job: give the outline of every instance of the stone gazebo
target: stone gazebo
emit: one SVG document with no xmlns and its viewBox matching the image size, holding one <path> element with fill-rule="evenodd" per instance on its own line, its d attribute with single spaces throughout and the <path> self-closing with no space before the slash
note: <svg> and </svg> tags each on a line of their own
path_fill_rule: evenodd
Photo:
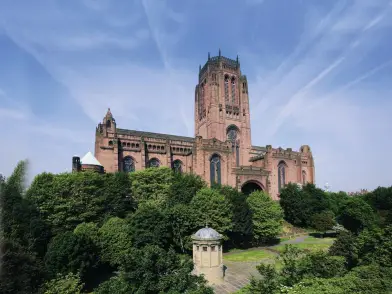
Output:
<svg viewBox="0 0 392 294">
<path fill-rule="evenodd" d="M 211 284 L 219 284 L 223 283 L 224 274 L 224 270 L 222 254 L 222 247 L 221 243 L 222 237 L 218 232 L 213 229 L 207 226 L 199 230 L 192 236 L 193 244 L 193 251 L 194 273 L 197 275 L 204 275 L 206 280 Z"/>
</svg>

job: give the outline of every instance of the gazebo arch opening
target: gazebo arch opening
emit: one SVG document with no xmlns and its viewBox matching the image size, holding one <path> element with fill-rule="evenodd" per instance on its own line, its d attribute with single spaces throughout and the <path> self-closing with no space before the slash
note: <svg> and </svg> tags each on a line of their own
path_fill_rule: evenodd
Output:
<svg viewBox="0 0 392 294">
<path fill-rule="evenodd" d="M 241 188 L 242 193 L 246 194 L 244 195 L 249 195 L 253 192 L 258 191 L 263 191 L 263 189 L 261 185 L 258 182 L 254 181 L 249 181 L 245 183 Z"/>
</svg>

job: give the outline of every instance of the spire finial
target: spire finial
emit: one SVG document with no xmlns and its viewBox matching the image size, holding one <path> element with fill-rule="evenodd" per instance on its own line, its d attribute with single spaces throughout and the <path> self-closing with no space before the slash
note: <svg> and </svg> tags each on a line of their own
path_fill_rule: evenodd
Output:
<svg viewBox="0 0 392 294">
<path fill-rule="evenodd" d="M 238 53 L 236 59 L 238 65 L 239 62 L 239 58 Z"/>
<path fill-rule="evenodd" d="M 208 52 L 208 60 L 210 60 L 210 52 Z"/>
<path fill-rule="evenodd" d="M 112 116 L 112 114 L 109 106 L 106 114 L 106 116 Z"/>
<path fill-rule="evenodd" d="M 221 57 L 221 49 L 219 47 L 219 57 Z"/>
<path fill-rule="evenodd" d="M 201 65 L 199 65 L 199 74 L 201 71 Z"/>
</svg>

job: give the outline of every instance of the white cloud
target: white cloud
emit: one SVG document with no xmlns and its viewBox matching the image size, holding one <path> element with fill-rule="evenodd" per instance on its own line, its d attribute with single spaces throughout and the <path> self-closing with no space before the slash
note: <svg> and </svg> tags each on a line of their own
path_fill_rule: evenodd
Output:
<svg viewBox="0 0 392 294">
<path fill-rule="evenodd" d="M 193 136 L 194 87 L 197 81 L 197 67 L 188 69 L 181 62 L 182 70 L 173 67 L 181 61 L 175 54 L 184 38 L 193 33 L 197 49 L 201 51 L 204 45 L 222 42 L 229 34 L 210 35 L 201 29 L 191 31 L 190 23 L 200 24 L 201 18 L 210 31 L 224 19 L 226 10 L 222 10 L 222 19 L 204 19 L 204 14 L 172 6 L 166 1 L 135 1 L 137 9 L 122 9 L 108 1 L 84 0 L 88 17 L 79 11 L 67 12 L 52 4 L 47 11 L 34 14 L 9 10 L 6 33 L 22 48 L 37 60 L 55 80 L 65 86 L 69 97 L 77 102 L 91 122 L 77 132 L 63 125 L 50 124 L 35 117 L 26 109 L 7 100 L 6 107 L 0 104 L 0 117 L 16 121 L 1 143 L 6 144 L 6 138 L 13 138 L 16 147 L 6 146 L 6 152 L 0 160 L 8 166 L 25 154 L 35 159 L 36 170 L 56 170 L 57 166 L 67 166 L 73 153 L 83 153 L 93 146 L 95 124 L 101 120 L 109 106 L 120 127 Z M 302 144 L 311 144 L 316 160 L 316 175 L 319 183 L 329 181 L 333 189 L 358 189 L 390 184 L 386 167 L 392 164 L 391 159 L 383 157 L 392 147 L 386 134 L 391 133 L 392 122 L 387 111 L 392 106 L 387 98 L 391 96 L 388 83 L 380 79 L 373 81 L 374 77 L 390 71 L 391 60 L 380 58 L 370 63 L 368 58 L 379 43 L 382 29 L 390 29 L 392 8 L 387 1 L 335 1 L 336 5 L 327 13 L 312 4 L 311 13 L 305 13 L 303 31 L 296 46 L 276 64 L 277 53 L 271 51 L 262 58 L 249 41 L 241 39 L 243 31 L 231 30 L 230 35 L 233 40 L 230 50 L 237 51 L 239 45 L 247 49 L 239 52 L 243 63 L 248 62 L 251 71 L 257 72 L 254 77 L 248 76 L 250 90 L 253 144 L 265 145 L 270 144 L 297 148 Z M 137 55 L 140 48 L 150 54 L 157 49 L 164 66 L 146 64 L 141 66 Z M 125 58 L 117 59 L 112 50 L 86 62 L 101 48 L 130 50 Z M 245 28 L 260 39 L 259 31 L 249 23 Z M 75 51 L 86 52 L 79 61 L 73 58 Z M 265 1 L 247 0 L 247 5 L 261 4 Z M 140 47 L 153 40 L 156 46 Z M 267 42 L 274 42 L 274 36 L 269 34 Z M 267 1 L 260 9 L 268 9 Z M 55 166 L 49 165 L 46 161 L 55 162 Z M 298 10 L 308 6 L 304 2 Z M 17 137 L 18 132 L 27 135 Z"/>
<path fill-rule="evenodd" d="M 378 44 L 376 31 L 387 24 L 382 21 L 390 16 L 392 12 L 386 1 L 356 1 L 345 7 L 339 0 L 330 13 L 321 20 L 317 19 L 315 24 L 305 27 L 302 37 L 293 53 L 284 59 L 278 67 L 266 73 L 264 68 L 256 81 L 250 85 L 250 95 L 255 107 L 252 112 L 253 120 L 253 133 L 262 134 L 261 138 L 253 135 L 258 142 L 272 142 L 279 145 L 287 145 L 287 133 L 292 141 L 298 144 L 307 143 L 311 145 L 316 159 L 316 176 L 319 182 L 329 181 L 333 189 L 345 189 L 374 188 L 378 185 L 391 185 L 384 176 L 388 169 L 381 166 L 392 164 L 390 160 L 381 155 L 392 148 L 392 141 L 384 137 L 390 131 L 392 122 L 387 110 L 392 106 L 387 98 L 392 94 L 385 90 L 385 84 L 380 84 L 378 89 L 364 83 L 373 76 L 391 68 L 391 61 L 386 61 L 370 69 L 363 69 L 359 72 L 350 70 L 359 65 Z M 370 150 L 376 146 L 378 151 L 376 157 Z M 379 99 L 375 103 L 371 103 L 375 96 Z M 302 138 L 297 141 L 296 136 Z"/>
</svg>

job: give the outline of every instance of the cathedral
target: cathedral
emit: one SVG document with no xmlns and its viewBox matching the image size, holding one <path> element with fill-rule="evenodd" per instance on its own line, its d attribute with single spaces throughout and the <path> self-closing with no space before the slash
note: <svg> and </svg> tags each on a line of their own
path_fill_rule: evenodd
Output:
<svg viewBox="0 0 392 294">
<path fill-rule="evenodd" d="M 264 190 L 275 200 L 279 199 L 279 191 L 286 184 L 290 182 L 302 184 L 315 182 L 315 173 L 314 162 L 310 147 L 306 145 L 301 146 L 298 152 L 290 149 L 274 148 L 270 145 L 264 146 L 253 146 L 251 140 L 250 108 L 247 77 L 241 73 L 239 60 L 226 58 L 220 54 L 214 57 L 209 56 L 204 66 L 199 68 L 198 83 L 195 88 L 194 120 L 195 130 L 195 137 L 189 137 L 132 130 L 118 128 L 115 118 L 109 108 L 102 122 L 96 127 L 95 146 L 95 157 L 90 153 L 80 160 L 77 156 L 73 158 L 73 170 L 81 170 L 92 169 L 101 172 L 115 172 L 120 171 L 129 172 L 162 166 L 171 167 L 174 171 L 192 173 L 199 175 L 209 184 L 215 183 L 234 187 L 248 194 L 255 190 Z"/>
</svg>

